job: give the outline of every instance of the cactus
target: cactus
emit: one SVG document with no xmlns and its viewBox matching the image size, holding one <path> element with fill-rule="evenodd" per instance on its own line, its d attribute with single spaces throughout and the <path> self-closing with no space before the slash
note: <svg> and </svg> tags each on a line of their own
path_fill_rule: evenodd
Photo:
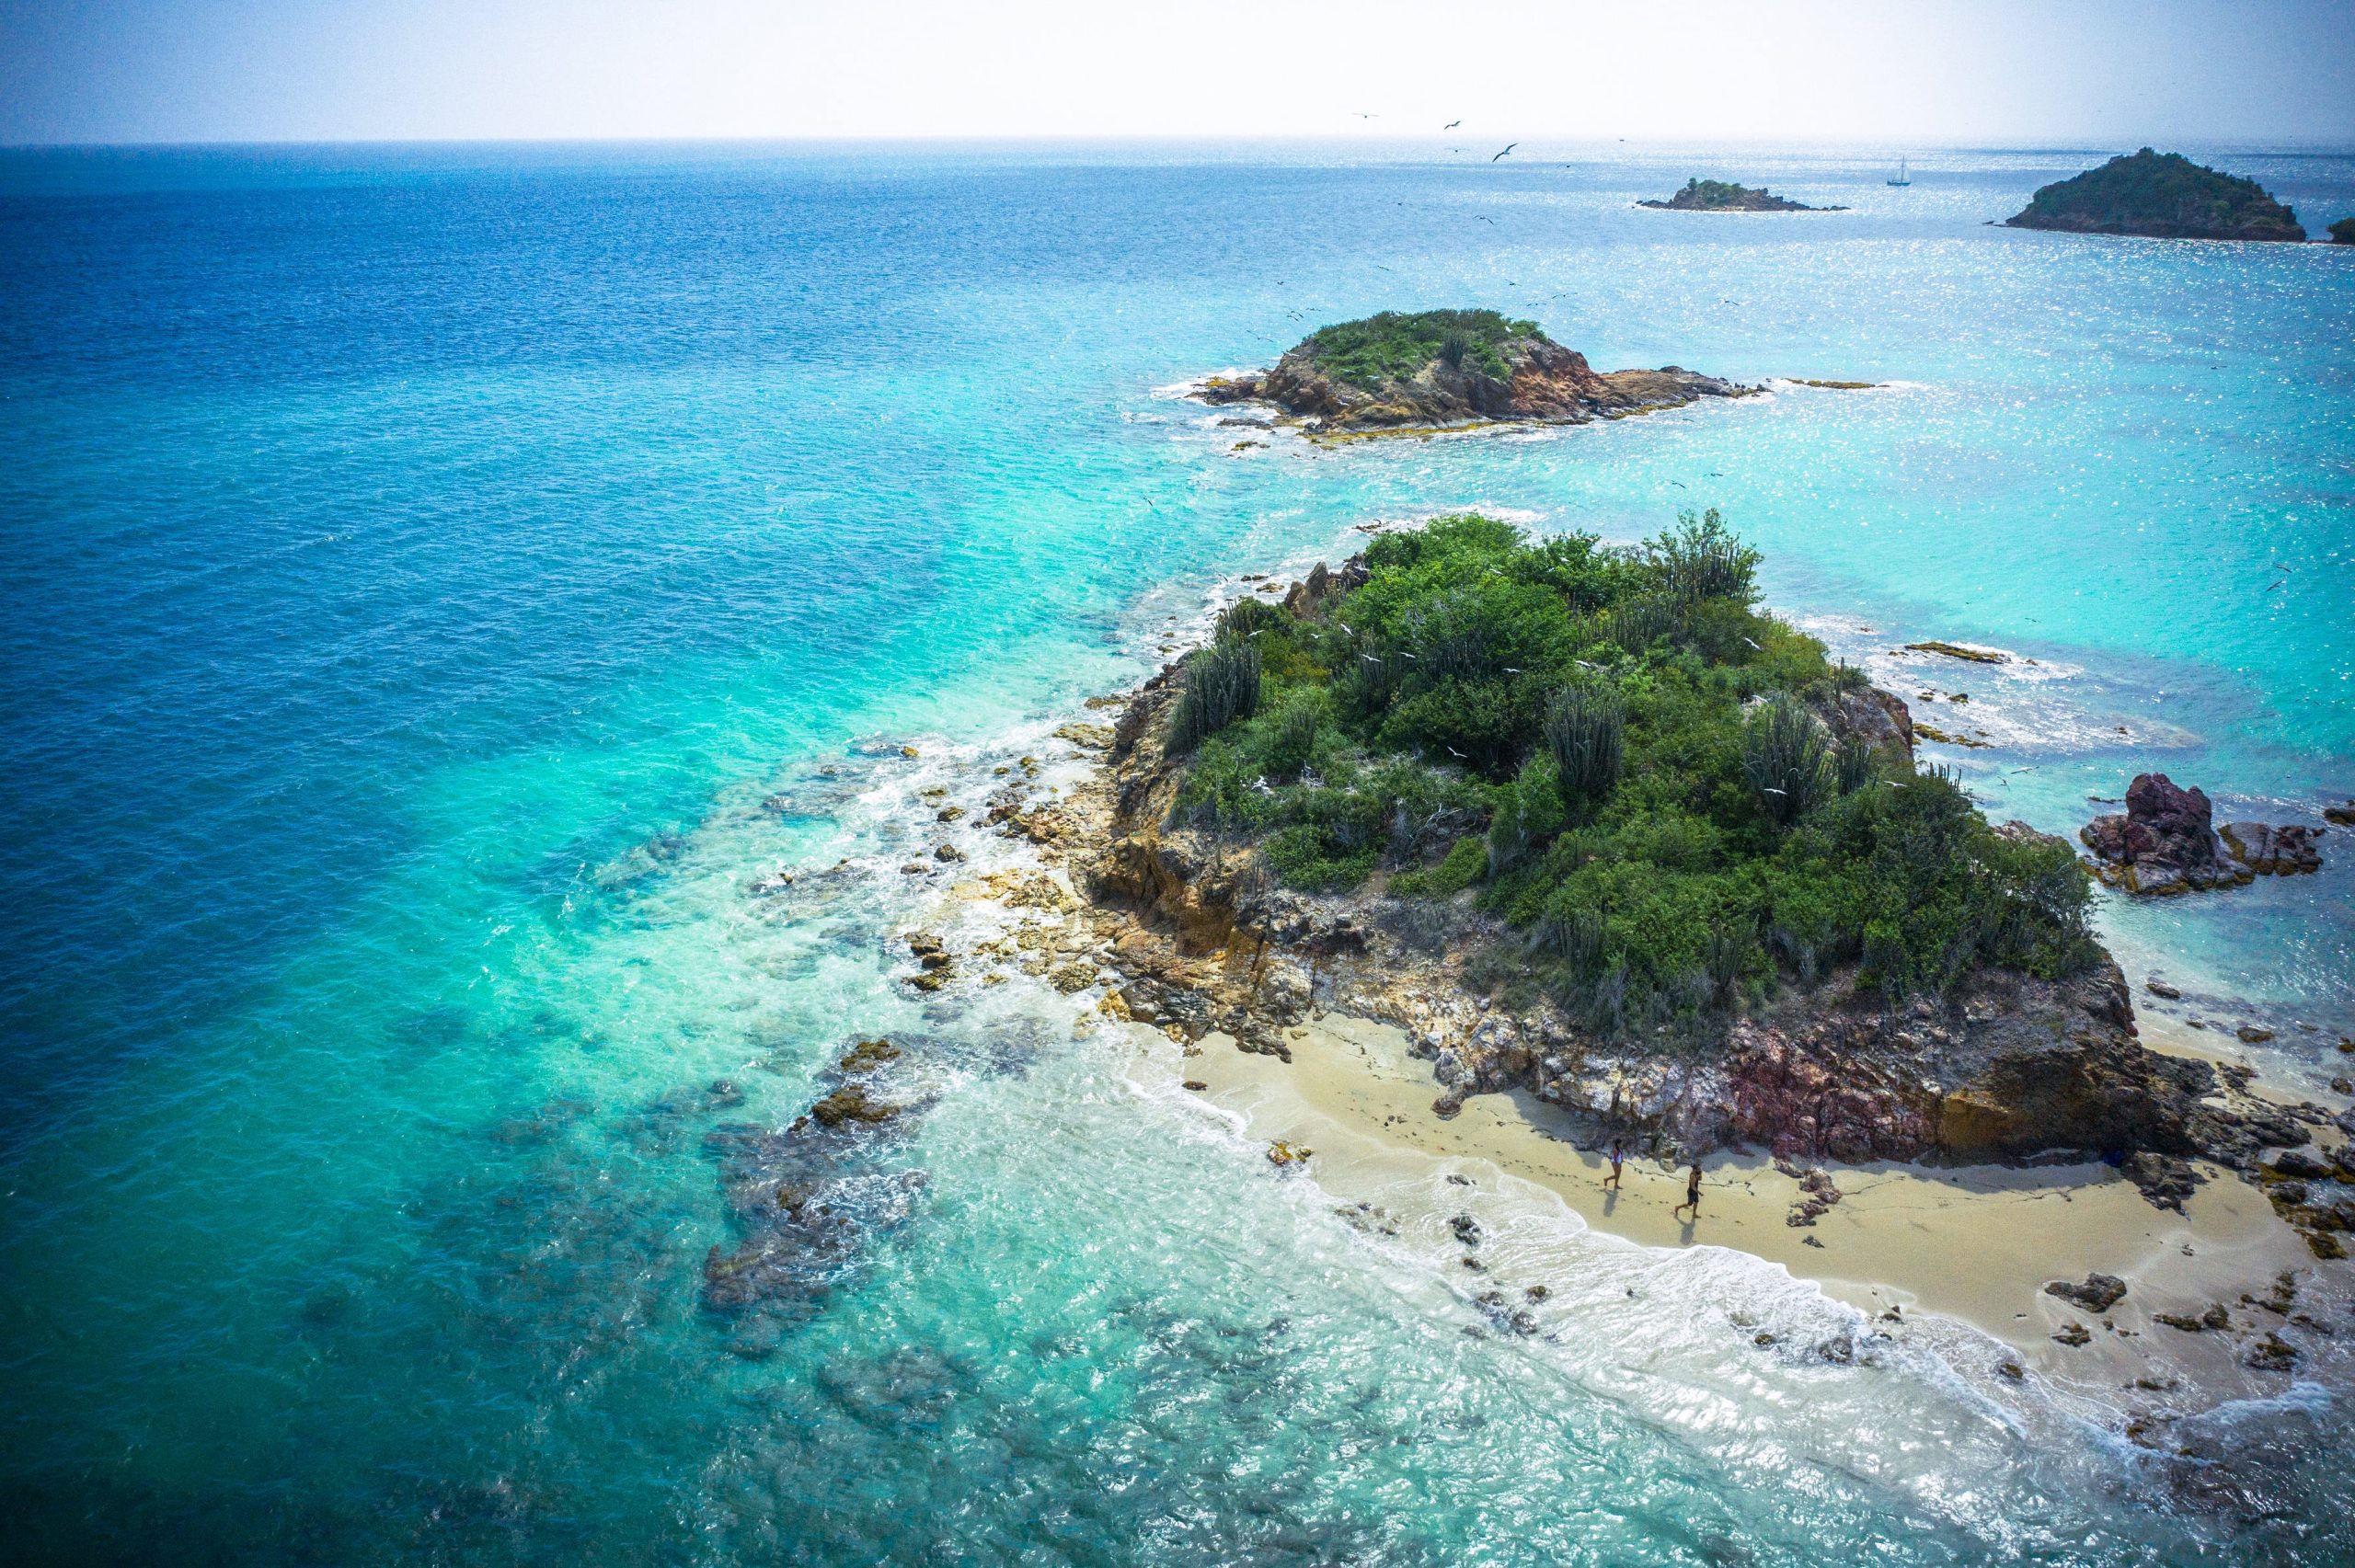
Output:
<svg viewBox="0 0 2355 1568">
<path fill-rule="evenodd" d="M 1683 618 L 1678 603 L 1661 597 L 1647 597 L 1625 601 L 1602 618 L 1603 635 L 1628 653 L 1641 653 L 1661 637 L 1676 635 L 1682 629 Z"/>
<path fill-rule="evenodd" d="M 1762 811 L 1770 820 L 1785 826 L 1796 821 L 1834 793 L 1838 781 L 1827 729 L 1801 703 L 1787 694 L 1777 694 L 1759 706 L 1743 725 L 1742 763 L 1745 775 L 1759 792 Z"/>
<path fill-rule="evenodd" d="M 1852 794 L 1878 777 L 1878 761 L 1871 745 L 1860 739 L 1849 737 L 1839 741 L 1834 751 L 1834 767 L 1839 793 L 1844 795 Z"/>
<path fill-rule="evenodd" d="M 1197 652 L 1187 661 L 1183 686 L 1172 714 L 1169 744 L 1174 750 L 1189 750 L 1207 736 L 1237 720 L 1249 717 L 1258 708 L 1261 670 L 1258 653 L 1245 638 L 1222 637 Z"/>
<path fill-rule="evenodd" d="M 1557 698 L 1546 717 L 1544 735 L 1558 773 L 1563 799 L 1568 803 L 1603 798 L 1617 782 L 1622 769 L 1625 714 L 1618 692 L 1607 687 L 1577 687 L 1566 691 Z"/>
</svg>

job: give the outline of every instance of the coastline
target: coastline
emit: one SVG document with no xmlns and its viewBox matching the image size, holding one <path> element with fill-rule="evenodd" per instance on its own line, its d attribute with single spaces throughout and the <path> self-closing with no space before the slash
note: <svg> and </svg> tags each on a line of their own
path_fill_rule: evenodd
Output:
<svg viewBox="0 0 2355 1568">
<path fill-rule="evenodd" d="M 1231 1036 L 1213 1032 L 1180 1059 L 1178 1073 L 1255 1141 L 1309 1150 L 1308 1175 L 1341 1202 L 1441 1172 L 1485 1190 L 1515 1183 L 1550 1195 L 1591 1230 L 1649 1248 L 1729 1247 L 1776 1266 L 1882 1324 L 1927 1314 L 1962 1323 L 2005 1349 L 2019 1371 L 2134 1410 L 2265 1397 L 2281 1392 L 2286 1375 L 2247 1366 L 2249 1346 L 2286 1317 L 2258 1305 L 2285 1271 L 2298 1283 L 2293 1312 L 2343 1314 L 2345 1266 L 2320 1265 L 2257 1187 L 2214 1167 L 2180 1215 L 2155 1207 L 2117 1173 L 2103 1165 L 1940 1167 L 1891 1163 L 1829 1168 L 1843 1198 L 1808 1228 L 1786 1222 L 1802 1189 L 1763 1155 L 1722 1151 L 1706 1158 L 1702 1215 L 1680 1221 L 1683 1170 L 1630 1158 L 1620 1194 L 1603 1188 L 1603 1158 L 1573 1143 L 1570 1116 L 1523 1092 L 1470 1096 L 1450 1119 L 1431 1108 L 1440 1089 L 1430 1062 L 1408 1054 L 1407 1036 L 1392 1024 L 1327 1013 L 1286 1032 L 1292 1060 L 1239 1049 Z M 2099 1315 L 2044 1292 L 2050 1280 L 2079 1281 L 2095 1271 L 2124 1279 L 2129 1293 Z M 2155 1312 L 2193 1315 L 2226 1303 L 2233 1328 L 2190 1333 L 2154 1322 Z M 2051 1337 L 2074 1322 L 2091 1334 L 2080 1346 Z M 1990 1354 L 1984 1370 L 1998 1376 L 2005 1355 Z M 1131 1024 L 1148 1042 L 1160 1032 Z"/>
</svg>

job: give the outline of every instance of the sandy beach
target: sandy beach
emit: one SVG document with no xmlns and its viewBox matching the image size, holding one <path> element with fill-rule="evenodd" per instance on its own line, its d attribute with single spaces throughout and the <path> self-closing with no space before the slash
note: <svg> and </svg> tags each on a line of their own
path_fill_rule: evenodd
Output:
<svg viewBox="0 0 2355 1568">
<path fill-rule="evenodd" d="M 1526 1094 L 1476 1094 L 1449 1120 L 1432 1110 L 1440 1091 L 1429 1062 L 1407 1055 L 1406 1036 L 1390 1025 L 1329 1013 L 1288 1034 L 1293 1060 L 1242 1052 L 1222 1034 L 1176 1060 L 1156 1044 L 1147 1072 L 1177 1071 L 1212 1103 L 1241 1117 L 1248 1137 L 1311 1149 L 1314 1177 L 1338 1198 L 1399 1191 L 1403 1179 L 1436 1167 L 1488 1188 L 1520 1181 L 1554 1195 L 1594 1230 L 1655 1248 L 1726 1247 L 1754 1254 L 1873 1316 L 1935 1314 L 1961 1322 L 2008 1345 L 2024 1372 L 2113 1397 L 2120 1389 L 2197 1391 L 2199 1403 L 2280 1392 L 2285 1376 L 2245 1365 L 2251 1343 L 2285 1319 L 2257 1304 L 2286 1271 L 2297 1281 L 2296 1310 L 2324 1320 L 2344 1316 L 2348 1265 L 2319 1263 L 2255 1186 L 2214 1167 L 2181 1215 L 2155 1207 L 2105 1164 L 1940 1168 L 1883 1164 L 1831 1170 L 1842 1198 L 1809 1227 L 1787 1223 L 1801 1187 L 1760 1154 L 1707 1157 L 1698 1219 L 1673 1212 L 1684 1198 L 1684 1170 L 1630 1158 L 1618 1193 L 1602 1185 L 1608 1168 L 1601 1151 L 1578 1148 L 1567 1115 Z M 2126 1280 L 2127 1297 L 2098 1315 L 2045 1292 L 2048 1281 L 2081 1281 L 2092 1271 Z M 2155 1313 L 2196 1315 L 2224 1303 L 2233 1325 L 2224 1332 L 2188 1333 L 2154 1322 Z M 2052 1338 L 2074 1322 L 2091 1335 L 2077 1346 Z"/>
</svg>

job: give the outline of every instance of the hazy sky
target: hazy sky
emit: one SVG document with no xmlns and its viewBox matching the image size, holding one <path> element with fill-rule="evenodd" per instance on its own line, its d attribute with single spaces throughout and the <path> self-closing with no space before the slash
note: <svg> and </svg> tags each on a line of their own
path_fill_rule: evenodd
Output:
<svg viewBox="0 0 2355 1568">
<path fill-rule="evenodd" d="M 577 0 L 0 0 L 0 141 L 13 143 L 519 137 L 1147 135 L 1428 135 L 1460 117 L 1463 136 L 1823 141 L 1867 144 L 2355 142 L 2355 0 L 2194 0 L 1776 4 L 1775 0 L 1212 0 L 1142 7 L 1109 0 L 680 0 L 671 5 Z"/>
</svg>

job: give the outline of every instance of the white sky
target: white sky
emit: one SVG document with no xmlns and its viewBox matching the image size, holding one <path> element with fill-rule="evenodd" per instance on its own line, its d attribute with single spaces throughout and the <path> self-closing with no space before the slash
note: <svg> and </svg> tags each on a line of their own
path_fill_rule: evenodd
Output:
<svg viewBox="0 0 2355 1568">
<path fill-rule="evenodd" d="M 685 0 L 665 5 L 602 0 L 0 0 L 0 142 L 548 137 L 1206 136 L 1431 136 L 1460 117 L 1463 138 L 1566 137 L 1920 144 L 2355 143 L 2355 0 L 2080 0 L 1810 4 L 1538 0 L 1263 0 L 1143 7 L 1106 0 L 912 1 Z"/>
</svg>

